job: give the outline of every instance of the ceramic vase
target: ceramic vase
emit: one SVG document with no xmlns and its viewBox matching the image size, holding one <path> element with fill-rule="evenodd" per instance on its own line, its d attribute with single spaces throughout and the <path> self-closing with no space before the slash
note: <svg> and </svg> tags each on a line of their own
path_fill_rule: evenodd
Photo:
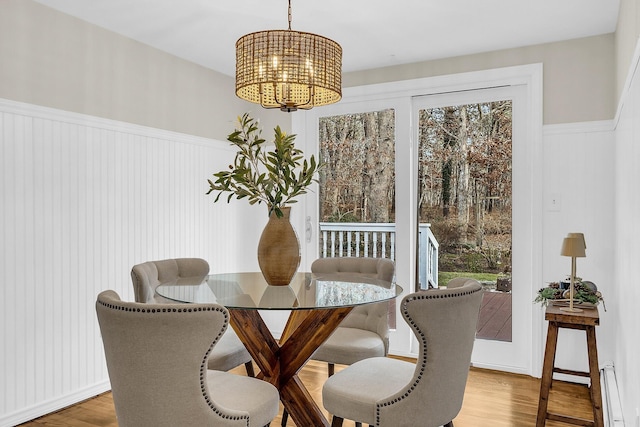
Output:
<svg viewBox="0 0 640 427">
<path fill-rule="evenodd" d="M 274 286 L 284 286 L 288 285 L 298 269 L 300 262 L 300 247 L 298 238 L 296 233 L 290 222 L 290 207 L 285 207 L 281 209 L 284 217 L 278 217 L 275 212 L 271 212 L 269 219 L 262 233 L 258 246 L 258 260 L 259 266 L 264 277 L 268 284 Z"/>
</svg>

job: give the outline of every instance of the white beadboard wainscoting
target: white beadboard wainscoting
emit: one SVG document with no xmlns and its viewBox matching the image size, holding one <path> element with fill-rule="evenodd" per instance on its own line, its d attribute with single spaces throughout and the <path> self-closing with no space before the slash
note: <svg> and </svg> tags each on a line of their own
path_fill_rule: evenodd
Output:
<svg viewBox="0 0 640 427">
<path fill-rule="evenodd" d="M 232 160 L 235 152 L 228 142 L 211 140 L 4 100 L 0 100 L 0 239 L 3 248 L 0 258 L 2 312 L 0 316 L 0 426 L 12 426 L 110 389 L 94 307 L 97 294 L 104 289 L 115 289 L 126 301 L 134 298 L 130 276 L 131 266 L 148 260 L 178 257 L 200 257 L 209 261 L 213 272 L 255 268 L 255 248 L 248 249 L 239 243 L 248 235 L 253 241 L 266 222 L 266 207 L 259 208 L 265 220 L 239 226 L 239 219 L 253 215 L 247 203 L 213 203 L 214 197 L 205 195 L 211 174 L 226 167 Z"/>
</svg>

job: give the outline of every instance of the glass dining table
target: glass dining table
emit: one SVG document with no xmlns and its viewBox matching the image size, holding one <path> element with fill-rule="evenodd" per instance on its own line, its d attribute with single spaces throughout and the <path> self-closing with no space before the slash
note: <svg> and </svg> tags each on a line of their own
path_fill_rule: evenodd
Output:
<svg viewBox="0 0 640 427">
<path fill-rule="evenodd" d="M 330 426 L 328 421 L 299 378 L 298 373 L 315 351 L 331 334 L 344 318 L 355 306 L 390 300 L 402 294 L 402 288 L 395 283 L 351 273 L 335 273 L 327 274 L 297 273 L 288 286 L 272 286 L 267 284 L 260 272 L 213 274 L 198 283 L 183 282 L 162 284 L 156 288 L 156 292 L 163 297 L 183 303 L 216 303 L 226 307 L 230 314 L 230 324 L 253 358 L 260 370 L 258 378 L 269 382 L 278 388 L 283 405 L 297 426 Z M 279 340 L 275 339 L 260 315 L 260 310 L 290 310 L 289 317 Z"/>
</svg>

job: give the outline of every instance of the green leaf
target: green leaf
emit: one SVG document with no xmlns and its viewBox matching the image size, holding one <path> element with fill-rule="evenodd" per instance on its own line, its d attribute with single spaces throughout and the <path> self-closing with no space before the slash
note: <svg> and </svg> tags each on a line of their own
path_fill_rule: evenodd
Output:
<svg viewBox="0 0 640 427">
<path fill-rule="evenodd" d="M 278 125 L 274 129 L 273 150 L 265 149 L 266 140 L 261 137 L 262 132 L 257 121 L 252 118 L 247 112 L 238 118 L 239 127 L 228 135 L 227 140 L 238 149 L 233 162 L 229 169 L 214 173 L 215 182 L 208 180 L 210 188 L 206 194 L 217 192 L 214 202 L 218 201 L 222 193 L 228 193 L 227 203 L 236 195 L 237 199 L 248 198 L 250 204 L 265 202 L 270 207 L 269 212 L 275 212 L 277 216 L 282 217 L 282 209 L 285 205 L 297 202 L 295 198 L 306 193 L 307 187 L 318 180 L 314 179 L 314 175 L 322 164 L 317 164 L 313 154 L 307 161 L 302 150 L 296 148 L 294 143 L 296 135 L 287 135 Z"/>
</svg>

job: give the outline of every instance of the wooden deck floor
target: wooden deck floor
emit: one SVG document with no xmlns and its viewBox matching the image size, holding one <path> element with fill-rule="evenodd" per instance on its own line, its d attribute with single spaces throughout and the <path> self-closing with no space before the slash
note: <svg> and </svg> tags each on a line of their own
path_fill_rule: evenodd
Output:
<svg viewBox="0 0 640 427">
<path fill-rule="evenodd" d="M 495 291 L 485 291 L 480 312 L 476 337 L 480 339 L 488 339 L 511 342 L 512 338 L 512 300 L 511 293 Z"/>
</svg>

